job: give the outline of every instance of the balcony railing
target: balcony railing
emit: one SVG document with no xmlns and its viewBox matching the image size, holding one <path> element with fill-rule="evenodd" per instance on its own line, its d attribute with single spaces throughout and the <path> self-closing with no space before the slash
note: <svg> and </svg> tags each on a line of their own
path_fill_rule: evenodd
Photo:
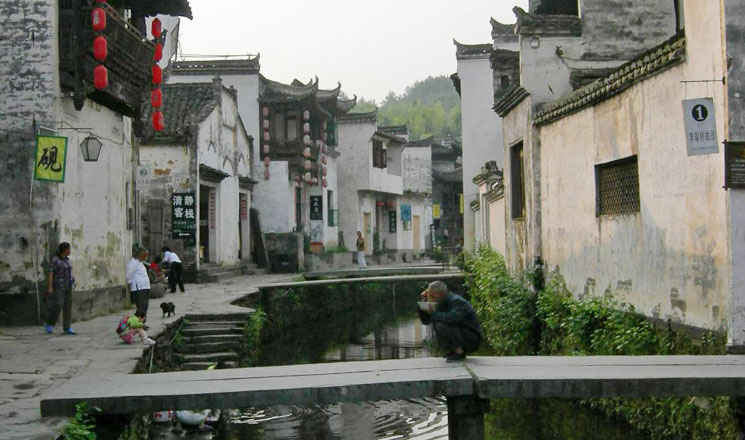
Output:
<svg viewBox="0 0 745 440">
<path fill-rule="evenodd" d="M 107 4 L 95 4 L 105 9 L 107 16 L 107 26 L 103 33 L 108 43 L 108 56 L 104 63 L 108 70 L 109 86 L 101 92 L 93 88 L 93 70 L 97 63 L 93 56 L 92 45 L 94 34 L 91 23 L 91 11 L 93 7 L 77 0 L 60 0 L 59 27 L 60 69 L 62 87 L 68 91 L 73 91 L 76 108 L 80 109 L 87 97 L 125 115 L 133 117 L 138 115 L 141 103 L 150 87 L 154 48 L 154 44 L 148 40 L 112 7 Z"/>
</svg>

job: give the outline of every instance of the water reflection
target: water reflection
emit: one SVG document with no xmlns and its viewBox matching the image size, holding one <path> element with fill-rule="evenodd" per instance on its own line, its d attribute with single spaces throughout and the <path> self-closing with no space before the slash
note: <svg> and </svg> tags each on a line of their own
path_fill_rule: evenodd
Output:
<svg viewBox="0 0 745 440">
<path fill-rule="evenodd" d="M 358 342 L 350 343 L 340 347 L 329 350 L 323 356 L 324 362 L 349 361 L 383 360 L 392 359 L 403 359 L 429 357 L 433 356 L 430 346 L 431 337 L 430 332 L 432 327 L 423 325 L 420 320 L 417 318 L 408 320 L 397 326 L 389 327 L 376 331 L 362 338 Z"/>
</svg>

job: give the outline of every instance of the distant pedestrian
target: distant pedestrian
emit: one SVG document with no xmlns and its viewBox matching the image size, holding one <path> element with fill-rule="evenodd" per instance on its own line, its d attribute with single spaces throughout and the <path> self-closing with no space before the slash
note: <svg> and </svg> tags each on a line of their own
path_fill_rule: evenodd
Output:
<svg viewBox="0 0 745 440">
<path fill-rule="evenodd" d="M 146 316 L 149 302 L 150 287 L 150 282 L 147 270 L 143 262 L 148 258 L 148 250 L 144 248 L 139 248 L 133 258 L 129 261 L 126 272 L 126 279 L 130 290 L 135 300 L 137 311 L 142 311 L 142 316 Z"/>
<path fill-rule="evenodd" d="M 362 235 L 361 231 L 357 231 L 357 237 L 356 244 L 358 263 L 360 269 L 365 269 L 367 266 L 365 258 L 365 251 L 366 247 L 365 245 L 365 241 Z"/>
<path fill-rule="evenodd" d="M 163 256 L 162 263 L 169 263 L 168 281 L 171 293 L 175 293 L 177 284 L 181 292 L 185 291 L 184 285 L 182 281 L 182 263 L 176 253 L 172 252 L 169 247 L 163 247 L 162 250 L 164 255 Z"/>
<path fill-rule="evenodd" d="M 48 313 L 45 322 L 44 328 L 47 333 L 52 333 L 58 319 L 61 308 L 63 312 L 63 330 L 64 334 L 75 335 L 75 330 L 71 327 L 72 295 L 72 289 L 75 283 L 75 279 L 72 275 L 72 269 L 69 259 L 71 248 L 70 244 L 62 241 L 59 245 L 56 253 L 51 262 L 49 272 L 47 286 L 47 291 L 45 296 L 48 302 Z"/>
</svg>

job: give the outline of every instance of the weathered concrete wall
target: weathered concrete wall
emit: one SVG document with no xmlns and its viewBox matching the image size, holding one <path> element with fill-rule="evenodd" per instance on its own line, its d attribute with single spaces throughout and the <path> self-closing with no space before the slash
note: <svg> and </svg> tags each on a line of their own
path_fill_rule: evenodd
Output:
<svg viewBox="0 0 745 440">
<path fill-rule="evenodd" d="M 505 231 L 505 198 L 502 197 L 492 202 L 488 202 L 489 216 L 489 245 L 501 255 L 505 255 L 506 251 L 506 247 L 505 240 L 506 236 Z"/>
<path fill-rule="evenodd" d="M 513 274 L 519 275 L 531 267 L 535 257 L 540 255 L 540 214 L 538 205 L 540 198 L 540 169 L 536 168 L 540 162 L 538 141 L 535 136 L 532 120 L 532 97 L 528 97 L 503 118 L 504 130 L 504 155 L 507 159 L 504 166 L 506 237 L 506 251 L 505 258 L 508 266 Z M 509 159 L 511 148 L 519 143 L 523 142 L 524 166 L 523 185 L 525 193 L 525 216 L 521 218 L 513 218 L 512 213 L 513 188 L 512 177 L 512 166 Z"/>
<path fill-rule="evenodd" d="M 717 83 L 681 84 L 682 79 L 722 78 L 721 35 L 710 30 L 720 28 L 718 4 L 688 1 L 697 9 L 688 8 L 686 63 L 651 78 L 604 102 L 541 128 L 541 169 L 543 256 L 549 269 L 559 271 L 564 277 L 570 290 L 581 296 L 593 296 L 611 293 L 648 315 L 706 328 L 726 328 L 729 311 L 729 278 L 726 194 L 721 188 L 723 180 L 723 153 L 688 157 L 686 148 L 681 100 L 714 96 L 719 138 L 723 138 L 725 113 L 723 86 Z M 596 216 L 596 185 L 587 184 L 595 181 L 595 165 L 637 155 L 641 209 L 639 213 L 613 216 Z"/>
<path fill-rule="evenodd" d="M 431 147 L 408 147 L 403 150 L 402 156 L 403 166 L 403 189 L 406 191 L 428 194 L 432 194 L 432 156 Z"/>
<path fill-rule="evenodd" d="M 343 235 L 345 244 L 348 249 L 353 250 L 356 239 L 356 231 L 362 231 L 363 206 L 359 192 L 361 188 L 370 188 L 372 161 L 372 150 L 370 141 L 376 130 L 377 123 L 373 121 L 365 122 L 352 122 L 340 121 L 338 125 L 338 150 L 341 156 L 337 159 L 338 175 L 338 202 L 340 229 Z M 365 212 L 374 213 L 374 201 L 371 209 L 367 207 Z M 370 240 L 366 240 L 368 244 L 368 250 L 372 248 Z"/>
<path fill-rule="evenodd" d="M 741 2 L 728 0 L 724 2 L 724 14 L 726 27 L 725 38 L 725 54 L 731 65 L 727 73 L 726 103 L 727 119 L 725 123 L 725 138 L 732 141 L 745 141 L 745 104 L 742 99 L 745 94 L 745 54 L 742 49 L 745 45 L 745 23 L 742 18 L 745 17 L 745 5 Z M 745 189 L 731 189 L 728 191 L 730 216 L 729 221 L 730 236 L 729 238 L 731 271 L 731 295 L 729 344 L 741 352 L 745 346 L 745 273 L 742 269 L 745 265 Z M 686 8 L 686 15 L 691 13 Z"/>
<path fill-rule="evenodd" d="M 473 177 L 480 172 L 481 166 L 487 161 L 496 160 L 500 170 L 503 166 L 502 145 L 502 121 L 492 109 L 493 103 L 493 73 L 490 66 L 489 55 L 487 54 L 482 58 L 471 58 L 458 60 L 457 72 L 461 82 L 462 128 L 463 150 L 463 191 L 465 199 L 464 224 L 464 247 L 468 252 L 474 250 L 476 232 L 474 228 L 475 220 L 472 211 L 468 210 L 469 203 L 477 197 L 478 189 L 472 181 Z"/>
</svg>

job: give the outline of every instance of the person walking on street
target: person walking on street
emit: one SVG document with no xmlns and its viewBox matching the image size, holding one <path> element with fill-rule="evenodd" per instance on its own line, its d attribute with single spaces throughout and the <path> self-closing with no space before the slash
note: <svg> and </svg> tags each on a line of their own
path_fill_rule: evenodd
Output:
<svg viewBox="0 0 745 440">
<path fill-rule="evenodd" d="M 446 284 L 440 280 L 431 283 L 421 295 L 421 302 L 435 302 L 437 307 L 433 310 L 423 310 L 420 306 L 419 313 L 421 322 L 426 325 L 433 324 L 436 342 L 446 353 L 446 358 L 448 362 L 460 361 L 466 359 L 466 354 L 475 351 L 479 348 L 482 338 L 482 330 L 474 310 L 467 300 L 456 294 L 449 292 Z"/>
<path fill-rule="evenodd" d="M 126 272 L 126 280 L 135 299 L 137 311 L 142 312 L 142 316 L 146 316 L 149 302 L 150 282 L 146 267 L 143 262 L 148 258 L 148 251 L 144 248 L 139 248 L 133 258 L 129 261 Z"/>
<path fill-rule="evenodd" d="M 185 290 L 182 280 L 182 263 L 176 253 L 172 252 L 169 247 L 163 247 L 162 250 L 164 255 L 163 256 L 162 263 L 169 263 L 168 281 L 171 293 L 175 293 L 177 284 L 182 294 Z"/>
<path fill-rule="evenodd" d="M 75 279 L 72 275 L 72 269 L 69 259 L 71 248 L 70 244 L 65 241 L 59 244 L 56 254 L 53 258 L 50 266 L 47 285 L 47 292 L 45 296 L 48 301 L 48 313 L 45 322 L 44 328 L 47 333 L 52 333 L 57 321 L 59 317 L 60 310 L 63 310 L 63 330 L 64 334 L 75 335 L 75 330 L 71 327 L 72 295 L 72 288 L 75 283 Z"/>
<path fill-rule="evenodd" d="M 365 241 L 362 235 L 361 231 L 357 231 L 357 237 L 356 244 L 358 263 L 360 269 L 365 269 L 367 266 L 365 258 Z"/>
</svg>

